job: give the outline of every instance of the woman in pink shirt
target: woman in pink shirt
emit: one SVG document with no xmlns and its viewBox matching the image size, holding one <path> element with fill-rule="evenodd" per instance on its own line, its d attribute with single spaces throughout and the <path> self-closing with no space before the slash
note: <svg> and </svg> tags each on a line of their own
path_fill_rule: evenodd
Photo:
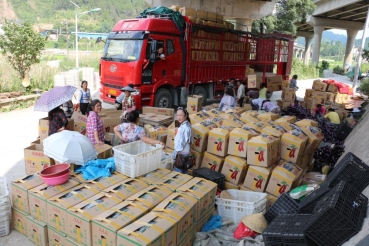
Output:
<svg viewBox="0 0 369 246">
<path fill-rule="evenodd" d="M 323 117 L 325 114 L 325 107 L 323 105 L 319 104 L 317 104 L 314 110 L 314 117 Z"/>
<path fill-rule="evenodd" d="M 90 104 L 91 109 L 90 110 L 88 114 L 87 124 L 86 129 L 87 127 L 87 135 L 90 139 L 94 145 L 99 144 L 104 144 L 104 130 L 103 123 L 99 115 L 101 111 L 102 106 L 101 105 L 101 101 L 97 99 L 94 99 Z"/>
</svg>

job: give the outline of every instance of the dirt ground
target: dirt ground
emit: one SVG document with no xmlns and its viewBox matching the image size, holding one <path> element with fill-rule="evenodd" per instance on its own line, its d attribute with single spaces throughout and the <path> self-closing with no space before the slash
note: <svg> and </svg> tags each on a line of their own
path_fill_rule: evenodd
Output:
<svg viewBox="0 0 369 246">
<path fill-rule="evenodd" d="M 23 149 L 29 146 L 31 142 L 37 139 L 38 134 L 37 130 L 38 126 L 38 120 L 43 117 L 46 117 L 46 113 L 34 112 L 31 108 L 5 113 L 0 113 L 0 124 L 1 134 L 0 149 L 1 163 L 0 176 L 6 176 L 8 183 L 14 180 L 25 176 L 24 161 L 24 154 Z M 367 145 L 369 136 L 369 131 L 366 130 L 369 123 L 369 118 L 365 117 L 346 140 L 346 152 L 351 151 L 365 162 L 369 164 L 369 153 Z M 25 237 L 13 229 L 10 235 L 0 238 L 0 246 L 29 246 L 34 244 Z M 369 219 L 365 218 L 363 229 L 348 242 L 344 244 L 345 246 L 358 245 L 359 242 L 368 235 L 369 227 Z M 297 93 L 298 98 L 303 98 L 305 93 L 305 89 L 311 88 L 313 80 L 302 80 L 297 82 L 300 88 Z M 347 78 L 342 76 L 331 77 L 338 81 L 352 84 Z M 281 92 L 277 92 L 273 94 L 272 101 L 281 98 Z M 361 242 L 361 245 L 369 245 L 369 240 L 366 239 Z M 364 190 L 364 194 L 369 198 L 369 188 Z M 104 104 L 103 107 L 111 107 L 113 106 Z M 94 98 L 99 97 L 96 91 Z"/>
</svg>

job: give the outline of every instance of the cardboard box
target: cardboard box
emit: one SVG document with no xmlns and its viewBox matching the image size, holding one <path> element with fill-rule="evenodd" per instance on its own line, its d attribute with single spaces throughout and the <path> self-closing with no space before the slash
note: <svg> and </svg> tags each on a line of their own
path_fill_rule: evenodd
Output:
<svg viewBox="0 0 369 246">
<path fill-rule="evenodd" d="M 92 246 L 107 245 L 117 245 L 117 231 L 135 221 L 139 218 L 143 216 L 148 212 L 148 208 L 144 207 L 137 203 L 128 201 L 124 201 L 102 213 L 93 218 L 92 223 Z"/>
<path fill-rule="evenodd" d="M 329 92 L 325 92 L 325 102 L 328 101 L 334 102 L 335 100 L 335 98 L 336 94 L 334 93 Z"/>
<path fill-rule="evenodd" d="M 111 146 L 107 144 L 102 144 L 104 145 L 94 145 L 95 148 L 97 153 L 97 159 L 106 159 L 112 157 L 112 146 Z"/>
<path fill-rule="evenodd" d="M 252 138 L 253 137 L 258 135 L 259 134 L 254 131 L 249 131 L 242 128 L 235 128 L 230 132 L 229 145 L 228 150 L 228 154 L 244 158 L 246 158 L 247 152 L 247 146 L 248 140 Z"/>
<path fill-rule="evenodd" d="M 223 120 L 225 120 L 218 116 L 216 117 L 210 117 L 204 120 L 203 122 L 209 122 L 209 121 L 214 123 L 217 127 L 219 127 L 223 125 Z"/>
<path fill-rule="evenodd" d="M 28 195 L 30 214 L 34 217 L 39 221 L 47 222 L 47 204 L 46 200 L 54 196 L 72 188 L 80 184 L 79 182 L 73 179 L 69 179 L 66 183 L 56 186 L 50 186 L 46 184 L 41 185 L 34 188 L 28 191 Z"/>
<path fill-rule="evenodd" d="M 139 179 L 145 182 L 150 185 L 154 183 L 161 178 L 165 176 L 171 172 L 170 170 L 163 168 L 159 168 L 157 169 L 139 177 L 138 179 Z"/>
<path fill-rule="evenodd" d="M 268 91 L 272 92 L 273 91 L 281 91 L 283 88 L 283 82 L 281 74 L 276 76 L 271 76 L 267 77 L 267 87 Z"/>
<path fill-rule="evenodd" d="M 165 186 L 152 185 L 148 187 L 127 198 L 126 200 L 129 201 L 137 201 L 139 202 L 148 208 L 151 209 L 154 207 L 162 201 L 171 194 L 172 194 L 172 192 L 169 188 Z"/>
<path fill-rule="evenodd" d="M 195 230 L 195 232 L 201 232 L 202 229 L 205 224 L 210 220 L 213 215 L 213 211 L 209 211 L 208 213 L 201 217 L 197 223 Z"/>
<path fill-rule="evenodd" d="M 67 238 L 66 240 L 67 235 L 63 233 L 58 232 L 54 229 L 51 227 L 46 228 L 48 229 L 48 245 L 51 246 L 66 246 L 68 245 Z"/>
<path fill-rule="evenodd" d="M 49 123 L 48 117 L 43 118 L 39 119 L 38 132 L 39 137 L 41 142 L 43 142 L 41 141 L 48 137 Z"/>
<path fill-rule="evenodd" d="M 47 222 L 48 226 L 53 227 L 56 231 L 66 233 L 68 234 L 67 229 L 67 224 L 69 223 L 67 220 L 67 209 L 77 204 L 82 202 L 91 197 L 99 193 L 97 189 L 89 187 L 83 184 L 77 186 L 72 189 L 68 190 L 53 197 L 47 200 Z"/>
<path fill-rule="evenodd" d="M 147 183 L 142 180 L 128 178 L 130 179 L 127 179 L 122 182 L 117 183 L 112 186 L 107 188 L 102 191 L 112 196 L 116 196 L 118 198 L 122 200 L 124 200 L 149 186 Z"/>
<path fill-rule="evenodd" d="M 46 223 L 45 223 L 41 221 L 37 221 L 37 219 L 31 216 L 27 216 L 27 233 L 28 239 L 38 246 L 48 246 L 48 236 L 47 227 Z"/>
<path fill-rule="evenodd" d="M 33 174 L 25 177 L 21 179 L 14 181 L 12 181 L 11 186 L 11 195 L 13 207 L 16 208 L 22 212 L 29 214 L 28 194 L 28 190 L 29 190 L 40 185 L 44 184 L 44 182 L 42 178 L 37 174 Z"/>
<path fill-rule="evenodd" d="M 247 162 L 249 165 L 253 165 L 265 167 L 271 166 L 273 164 L 280 158 L 280 139 L 273 136 L 265 135 L 267 134 L 262 134 L 262 135 L 251 138 L 248 143 L 247 152 Z"/>
<path fill-rule="evenodd" d="M 190 119 L 192 124 L 199 123 L 203 121 L 204 119 L 209 118 L 209 115 L 207 113 L 203 112 L 196 112 L 198 113 L 189 114 Z"/>
<path fill-rule="evenodd" d="M 216 124 L 210 121 L 204 121 L 200 123 L 192 125 L 193 140 L 191 146 L 192 149 L 197 151 L 201 153 L 202 152 L 206 151 L 208 143 L 209 133 L 209 131 L 215 128 L 218 128 Z"/>
<path fill-rule="evenodd" d="M 225 159 L 223 166 L 221 170 L 221 171 L 225 176 L 226 181 L 230 182 L 236 185 L 237 185 L 244 182 L 245 176 L 247 171 L 247 167 L 246 160 L 242 158 L 234 156 L 228 155 Z"/>
<path fill-rule="evenodd" d="M 67 246 L 85 246 L 84 244 L 80 243 L 79 243 L 75 240 L 72 238 L 68 236 L 67 237 Z"/>
<path fill-rule="evenodd" d="M 79 121 L 75 121 L 74 124 L 74 131 L 81 133 L 83 135 L 87 136 L 87 130 L 86 126 L 87 126 L 85 122 Z"/>
<path fill-rule="evenodd" d="M 173 149 L 174 149 L 174 141 L 176 130 L 176 128 L 171 128 L 173 129 L 168 129 L 166 143 L 166 147 Z"/>
<path fill-rule="evenodd" d="M 152 139 L 157 139 L 163 136 L 166 136 L 168 131 L 167 127 L 163 126 L 152 126 L 148 124 L 146 124 L 144 125 L 144 129 L 145 131 L 147 136 Z"/>
<path fill-rule="evenodd" d="M 38 139 L 32 142 L 31 141 L 31 145 L 37 144 L 41 144 L 42 146 L 42 141 L 40 141 L 39 137 Z"/>
<path fill-rule="evenodd" d="M 283 101 L 287 102 L 291 102 L 295 100 L 295 96 L 296 90 L 293 88 L 284 88 L 282 91 L 282 96 L 281 96 Z"/>
<path fill-rule="evenodd" d="M 305 135 L 307 135 L 308 139 L 307 144 L 304 151 L 304 155 L 308 155 L 314 153 L 315 151 L 323 140 L 324 138 L 324 136 L 319 128 L 311 126 L 306 126 L 301 128 Z"/>
<path fill-rule="evenodd" d="M 260 88 L 260 84 L 261 84 L 259 79 L 257 79 L 257 75 L 253 74 L 249 74 L 251 75 L 247 75 L 247 87 L 248 89 L 253 88 Z"/>
<path fill-rule="evenodd" d="M 285 192 L 286 192 L 298 186 L 301 181 L 302 178 L 301 173 L 302 175 L 302 170 L 291 162 L 287 162 L 283 160 L 280 160 L 275 168 L 273 169 L 269 182 L 267 186 L 266 192 L 274 196 L 278 197 Z"/>
<path fill-rule="evenodd" d="M 277 100 L 276 99 L 277 104 L 281 109 L 284 108 L 291 106 L 291 103 L 293 103 L 289 101 Z"/>
<path fill-rule="evenodd" d="M 174 193 L 168 197 L 154 208 L 152 211 L 166 217 L 169 217 L 177 222 L 177 226 L 176 239 L 177 244 L 184 241 L 187 237 L 193 230 L 195 228 L 197 221 L 196 212 L 197 199 L 187 195 L 179 193 Z"/>
<path fill-rule="evenodd" d="M 108 144 L 112 146 L 113 146 L 113 147 L 118 145 L 120 144 L 120 140 L 118 136 L 116 134 L 108 132 L 109 133 L 105 133 L 105 141 L 110 143 Z"/>
<path fill-rule="evenodd" d="M 281 158 L 287 161 L 289 161 L 293 163 L 297 163 L 298 159 L 303 155 L 308 138 L 307 137 L 301 130 L 296 129 L 283 134 L 283 135 L 281 139 Z"/>
<path fill-rule="evenodd" d="M 111 117 L 113 118 L 107 117 L 102 117 L 101 120 L 102 118 L 104 129 L 104 133 L 108 133 L 109 132 L 114 133 L 114 127 L 121 124 L 121 119 L 118 117 Z"/>
<path fill-rule="evenodd" d="M 239 116 L 238 117 L 243 113 L 247 111 L 244 107 L 239 107 L 237 106 L 226 110 L 225 113 L 227 114 L 231 114 L 235 116 Z"/>
<path fill-rule="evenodd" d="M 283 80 L 282 83 L 282 88 L 288 88 L 290 84 L 290 81 L 288 80 Z"/>
<path fill-rule="evenodd" d="M 122 200 L 115 197 L 102 192 L 80 203 L 73 206 L 68 209 L 67 218 L 68 223 L 67 228 L 67 234 L 78 242 L 87 245 L 92 245 L 92 237 L 91 224 L 92 218 L 102 213 L 112 207 L 122 202 Z"/>
<path fill-rule="evenodd" d="M 278 138 L 281 139 L 282 135 L 287 132 L 282 128 L 284 127 L 278 126 L 266 126 L 266 127 L 262 129 L 261 133 L 264 134 L 273 136 Z"/>
<path fill-rule="evenodd" d="M 328 85 L 327 91 L 333 93 L 337 93 L 338 91 L 338 87 L 332 84 Z"/>
<path fill-rule="evenodd" d="M 226 181 L 225 184 L 224 189 L 226 190 L 230 189 L 234 189 L 239 190 L 240 188 L 240 186 L 238 186 Z"/>
<path fill-rule="evenodd" d="M 243 113 L 242 112 L 240 120 L 246 123 L 256 123 L 260 121 L 257 117 L 257 115 L 251 113 L 254 111 L 248 111 Z"/>
<path fill-rule="evenodd" d="M 209 115 L 209 117 L 217 117 L 222 113 L 224 113 L 218 109 L 220 108 L 203 108 L 203 111 L 207 112 L 205 113 Z"/>
<path fill-rule="evenodd" d="M 118 231 L 117 236 L 117 245 L 132 246 L 156 245 L 167 246 L 177 245 L 176 238 L 177 222 L 169 217 L 164 217 L 157 213 L 151 212 L 144 216 L 127 226 Z"/>
<path fill-rule="evenodd" d="M 83 179 L 83 175 L 82 173 L 78 174 L 74 174 L 72 177 L 77 180 L 78 180 L 88 186 L 96 189 L 100 191 L 105 190 L 105 189 L 125 180 L 129 178 L 128 177 L 122 174 L 117 172 L 113 172 L 110 177 L 101 177 L 91 180 L 85 180 Z"/>
<path fill-rule="evenodd" d="M 310 126 L 319 127 L 319 126 L 318 122 L 313 120 L 308 119 L 305 119 L 298 121 L 294 124 L 300 127 L 306 126 Z"/>
<path fill-rule="evenodd" d="M 197 214 L 196 218 L 201 218 L 205 215 L 210 211 L 213 211 L 214 207 L 217 188 L 217 184 L 211 181 L 205 179 L 199 178 L 194 178 L 176 190 L 177 192 L 186 194 L 195 198 L 198 200 L 197 207 Z"/>
<path fill-rule="evenodd" d="M 347 103 L 347 102 L 350 97 L 350 96 L 346 94 L 342 94 L 338 92 L 337 92 L 335 100 L 335 103 L 339 104 L 343 104 Z"/>
<path fill-rule="evenodd" d="M 277 201 L 278 197 L 276 197 L 267 193 L 267 198 L 266 196 L 267 200 L 267 210 Z"/>
<path fill-rule="evenodd" d="M 211 130 L 210 129 L 209 134 L 207 148 L 207 152 L 223 157 L 227 156 L 228 151 L 228 147 L 229 139 L 230 132 L 224 129 L 219 128 L 215 128 Z"/>
<path fill-rule="evenodd" d="M 12 222 L 13 226 L 12 227 L 20 233 L 27 236 L 27 213 L 26 213 L 15 208 L 12 208 Z"/>
<path fill-rule="evenodd" d="M 208 168 L 215 171 L 220 172 L 221 169 L 224 161 L 224 158 L 214 155 L 208 152 L 205 152 L 201 165 L 202 168 Z"/>
<path fill-rule="evenodd" d="M 202 96 L 197 95 L 187 96 L 187 112 L 188 110 L 189 114 L 194 113 L 201 111 L 202 108 L 202 104 L 203 100 Z"/>
<path fill-rule="evenodd" d="M 34 174 L 32 173 L 37 173 L 48 167 L 55 164 L 54 160 L 45 155 L 44 156 L 43 145 L 39 144 L 34 144 L 24 149 L 24 154 L 25 164 L 26 174 L 29 175 Z"/>
<path fill-rule="evenodd" d="M 286 116 L 283 116 L 280 118 L 276 120 L 275 121 L 276 124 L 280 124 L 278 123 L 282 122 L 295 123 L 296 121 L 296 116 L 284 115 Z"/>
<path fill-rule="evenodd" d="M 325 105 L 326 107 L 326 111 L 327 109 L 327 108 L 331 107 L 335 109 L 336 110 L 346 110 L 345 105 L 341 104 L 333 103 L 335 102 L 326 101 Z"/>
<path fill-rule="evenodd" d="M 184 174 L 177 172 L 173 171 L 171 172 L 158 180 L 154 182 L 154 185 L 163 185 L 174 191 L 178 188 L 186 183 L 192 179 L 192 176 L 185 174 Z"/>
<path fill-rule="evenodd" d="M 328 85 L 320 80 L 319 78 L 318 80 L 314 80 L 313 82 L 312 89 L 316 90 L 317 91 L 321 91 L 325 92 L 327 89 Z"/>
<path fill-rule="evenodd" d="M 195 164 L 194 165 L 191 169 L 196 169 L 200 168 L 203 160 L 204 154 L 204 152 L 201 153 L 195 150 L 191 149 L 191 154 L 193 155 Z"/>
<path fill-rule="evenodd" d="M 280 116 L 277 114 L 276 114 L 269 112 L 264 112 L 266 113 L 262 113 L 257 116 L 257 117 L 260 121 L 265 122 L 277 120 Z"/>
<path fill-rule="evenodd" d="M 247 191 L 252 192 L 252 190 L 247 188 L 243 186 L 240 186 L 239 189 L 243 191 Z"/>
<path fill-rule="evenodd" d="M 196 232 L 197 231 L 194 230 L 190 231 L 188 236 L 182 241 L 183 242 L 177 245 L 179 246 L 193 246 L 194 243 L 196 239 Z"/>
<path fill-rule="evenodd" d="M 278 124 L 287 132 L 297 129 L 300 130 L 300 127 L 294 124 L 286 122 L 279 122 Z"/>
<path fill-rule="evenodd" d="M 314 91 L 315 93 L 315 90 L 313 89 L 306 89 L 305 94 L 305 98 L 311 98 Z"/>
<path fill-rule="evenodd" d="M 222 126 L 229 127 L 237 128 L 242 127 L 243 124 L 244 126 L 244 122 L 235 117 L 231 118 L 233 119 L 221 119 L 223 120 L 222 125 Z"/>
<path fill-rule="evenodd" d="M 143 113 L 143 114 L 148 113 L 153 113 L 153 114 L 169 116 L 174 117 L 174 109 L 170 108 L 166 108 L 154 107 L 144 106 L 146 107 L 142 107 Z"/>
<path fill-rule="evenodd" d="M 265 192 L 265 190 L 269 181 L 270 176 L 273 168 L 271 167 L 267 167 L 249 166 L 245 180 L 243 184 L 243 186 L 253 191 L 258 192 Z"/>
<path fill-rule="evenodd" d="M 242 128 L 248 127 L 249 128 L 253 129 L 258 132 L 260 133 L 265 126 L 266 128 L 266 124 L 263 122 L 259 121 L 259 122 L 246 123 Z"/>
</svg>

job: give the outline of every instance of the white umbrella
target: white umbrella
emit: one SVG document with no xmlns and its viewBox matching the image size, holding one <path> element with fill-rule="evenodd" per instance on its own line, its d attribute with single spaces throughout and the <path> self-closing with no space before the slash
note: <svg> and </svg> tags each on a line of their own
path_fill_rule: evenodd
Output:
<svg viewBox="0 0 369 246">
<path fill-rule="evenodd" d="M 79 165 L 84 165 L 86 162 L 97 158 L 97 154 L 93 144 L 89 138 L 75 131 L 64 130 L 64 131 L 59 132 L 52 135 L 43 140 L 44 150 L 44 154 L 62 163 L 71 163 Z"/>
</svg>

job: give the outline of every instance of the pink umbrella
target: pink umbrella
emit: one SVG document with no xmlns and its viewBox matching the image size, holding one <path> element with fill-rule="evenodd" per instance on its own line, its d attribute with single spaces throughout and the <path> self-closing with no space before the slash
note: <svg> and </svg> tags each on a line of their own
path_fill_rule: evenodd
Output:
<svg viewBox="0 0 369 246">
<path fill-rule="evenodd" d="M 55 108 L 72 99 L 73 96 L 77 88 L 73 86 L 57 86 L 55 87 L 49 91 L 42 93 L 41 97 L 39 98 L 34 107 L 34 111 L 39 111 L 48 112 Z"/>
</svg>

